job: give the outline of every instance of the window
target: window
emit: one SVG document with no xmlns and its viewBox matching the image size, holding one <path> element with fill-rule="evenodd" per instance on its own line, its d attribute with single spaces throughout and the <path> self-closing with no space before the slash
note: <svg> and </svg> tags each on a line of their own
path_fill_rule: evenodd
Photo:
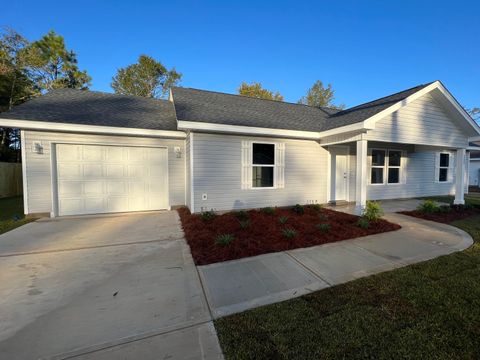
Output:
<svg viewBox="0 0 480 360">
<path fill-rule="evenodd" d="M 371 176 L 371 184 L 383 184 L 384 182 L 384 171 L 385 165 L 386 151 L 385 150 L 381 150 L 373 149 L 372 152 L 371 159 L 372 157 Z"/>
<path fill-rule="evenodd" d="M 450 158 L 450 154 L 446 153 L 440 153 L 439 160 L 439 166 L 438 181 L 441 182 L 447 182 L 449 177 Z"/>
<path fill-rule="evenodd" d="M 275 144 L 253 143 L 252 146 L 252 188 L 269 188 L 274 187 L 274 179 L 275 157 Z"/>
<path fill-rule="evenodd" d="M 371 173 L 370 184 L 400 184 L 402 181 L 402 150 L 397 150 L 372 149 L 371 154 Z"/>
<path fill-rule="evenodd" d="M 401 169 L 401 151 L 395 150 L 389 150 L 388 153 L 388 184 L 396 184 L 400 183 Z"/>
</svg>

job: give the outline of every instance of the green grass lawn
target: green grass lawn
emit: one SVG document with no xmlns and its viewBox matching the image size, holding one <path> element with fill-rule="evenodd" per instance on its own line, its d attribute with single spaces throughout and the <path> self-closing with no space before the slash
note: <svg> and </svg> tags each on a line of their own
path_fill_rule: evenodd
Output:
<svg viewBox="0 0 480 360">
<path fill-rule="evenodd" d="M 472 247 L 464 251 L 407 267 L 361 279 L 295 299 L 255 309 L 215 321 L 221 345 L 227 359 L 441 359 L 480 359 L 480 215 L 452 223 L 470 233 L 476 242 Z"/>
<path fill-rule="evenodd" d="M 4 233 L 27 223 L 36 220 L 34 219 L 27 219 L 24 217 L 23 204 L 23 197 L 19 196 L 19 197 L 0 198 L 0 234 Z"/>
<path fill-rule="evenodd" d="M 465 203 L 467 204 L 476 205 L 480 205 L 480 193 L 471 193 L 467 195 L 465 195 Z M 428 199 L 440 202 L 451 204 L 453 204 L 454 198 L 454 196 L 447 195 L 445 196 L 440 196 L 426 197 L 421 199 Z"/>
</svg>

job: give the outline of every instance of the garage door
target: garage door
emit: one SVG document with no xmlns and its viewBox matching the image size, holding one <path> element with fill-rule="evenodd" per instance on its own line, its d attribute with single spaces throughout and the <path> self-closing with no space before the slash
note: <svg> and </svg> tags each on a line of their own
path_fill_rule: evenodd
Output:
<svg viewBox="0 0 480 360">
<path fill-rule="evenodd" d="M 168 205 L 168 177 L 167 148 L 131 147 L 86 145 L 56 144 L 58 215 L 70 215 L 138 211 L 166 209 Z"/>
</svg>

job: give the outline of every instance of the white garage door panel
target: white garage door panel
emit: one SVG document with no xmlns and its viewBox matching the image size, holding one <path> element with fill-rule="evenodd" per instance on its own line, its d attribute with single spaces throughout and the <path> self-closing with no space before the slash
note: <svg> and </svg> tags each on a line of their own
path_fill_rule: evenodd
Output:
<svg viewBox="0 0 480 360">
<path fill-rule="evenodd" d="M 55 147 L 57 151 L 57 167 L 58 209 L 59 215 L 68 215 L 136 211 L 166 209 L 168 205 L 168 177 L 167 149 L 161 148 L 126 147 L 87 145 L 59 144 Z"/>
</svg>

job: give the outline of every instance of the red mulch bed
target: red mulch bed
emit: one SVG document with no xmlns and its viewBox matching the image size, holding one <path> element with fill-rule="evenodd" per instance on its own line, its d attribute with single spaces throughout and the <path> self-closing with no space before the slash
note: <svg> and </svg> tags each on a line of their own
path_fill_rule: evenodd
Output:
<svg viewBox="0 0 480 360">
<path fill-rule="evenodd" d="M 305 206 L 305 213 L 302 215 L 294 213 L 291 209 L 276 208 L 273 216 L 258 210 L 246 211 L 250 220 L 249 228 L 241 229 L 239 220 L 234 212 L 218 215 L 214 219 L 207 221 L 202 220 L 199 215 L 193 214 L 185 207 L 178 210 L 182 223 L 186 238 L 190 246 L 194 260 L 197 265 L 202 265 L 264 254 L 317 245 L 400 229 L 399 225 L 383 220 L 371 223 L 369 229 L 362 229 L 357 224 L 359 217 L 352 215 L 327 209 L 316 210 Z M 216 237 L 221 234 L 233 234 L 235 238 L 229 245 L 219 245 L 215 243 Z M 282 230 L 287 228 L 296 230 L 297 234 L 293 239 L 285 237 Z M 329 232 L 322 232 L 315 226 L 321 223 L 327 223 L 331 226 Z M 279 220 L 280 216 L 288 216 L 287 224 L 281 224 Z"/>
<path fill-rule="evenodd" d="M 473 215 L 480 214 L 480 210 L 475 208 L 473 209 L 467 209 L 460 207 L 452 206 L 450 212 L 427 213 L 420 211 L 416 210 L 412 211 L 403 211 L 398 213 L 402 214 L 407 215 L 414 217 L 423 219 L 447 224 L 452 222 L 458 220 L 464 219 Z"/>
</svg>

